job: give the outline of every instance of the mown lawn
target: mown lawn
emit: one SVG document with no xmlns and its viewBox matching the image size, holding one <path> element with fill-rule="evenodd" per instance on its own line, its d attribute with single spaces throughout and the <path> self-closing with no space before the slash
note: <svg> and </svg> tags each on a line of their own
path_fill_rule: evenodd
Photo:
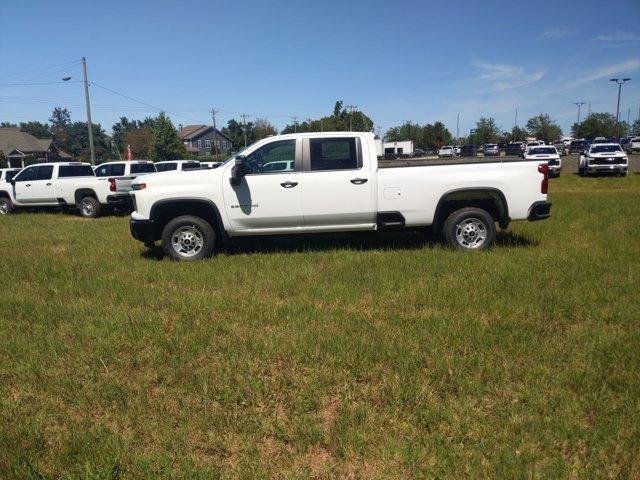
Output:
<svg viewBox="0 0 640 480">
<path fill-rule="evenodd" d="M 534 223 L 514 223 L 492 251 L 475 255 L 451 251 L 436 243 L 424 243 L 420 235 L 350 236 L 246 241 L 206 262 L 177 264 L 161 258 L 158 251 L 148 252 L 129 236 L 127 216 L 87 221 L 72 213 L 21 213 L 0 219 L 2 294 L 0 298 L 0 478 L 40 479 L 221 478 L 551 478 L 640 478 L 640 174 L 622 178 L 582 178 L 566 174 L 551 183 L 552 220 Z"/>
</svg>

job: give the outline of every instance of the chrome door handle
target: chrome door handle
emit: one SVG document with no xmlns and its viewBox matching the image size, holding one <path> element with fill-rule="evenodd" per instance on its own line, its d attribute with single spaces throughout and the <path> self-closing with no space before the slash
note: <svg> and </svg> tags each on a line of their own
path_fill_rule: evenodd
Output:
<svg viewBox="0 0 640 480">
<path fill-rule="evenodd" d="M 46 186 L 50 186 L 53 184 L 50 183 L 46 183 Z"/>
<path fill-rule="evenodd" d="M 369 180 L 365 178 L 356 178 L 349 181 L 352 183 L 358 185 L 366 183 Z"/>
<path fill-rule="evenodd" d="M 289 181 L 281 183 L 281 186 L 285 188 L 292 188 L 298 185 L 298 182 L 294 182 Z"/>
<path fill-rule="evenodd" d="M 30 184 L 26 184 L 25 187 L 29 187 L 32 185 Z"/>
</svg>

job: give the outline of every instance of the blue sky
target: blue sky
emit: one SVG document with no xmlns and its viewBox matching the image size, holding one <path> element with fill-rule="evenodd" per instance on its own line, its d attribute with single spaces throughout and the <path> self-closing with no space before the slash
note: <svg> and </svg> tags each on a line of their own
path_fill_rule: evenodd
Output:
<svg viewBox="0 0 640 480">
<path fill-rule="evenodd" d="M 134 119 L 157 114 L 156 110 L 105 90 L 101 86 L 168 111 L 175 124 L 204 123 L 210 121 L 209 109 L 215 105 L 220 123 L 245 112 L 252 117 L 263 116 L 281 128 L 294 116 L 315 118 L 328 114 L 337 98 L 358 106 L 383 130 L 407 120 L 422 123 L 442 120 L 455 135 L 456 114 L 460 112 L 460 132 L 465 135 L 480 116 L 493 116 L 504 130 L 513 127 L 516 106 L 520 125 L 539 112 L 549 113 L 566 131 L 576 118 L 575 101 L 591 103 L 592 111 L 615 112 L 617 89 L 608 79 L 613 75 L 634 79 L 623 87 L 621 118 L 626 120 L 628 107 L 634 121 L 640 106 L 640 1 L 482 1 L 276 1 L 111 1 L 107 2 L 0 0 L 3 29 L 0 39 L 0 121 L 46 120 L 54 105 L 68 106 L 74 120 L 85 120 L 82 84 L 7 85 L 13 83 L 52 83 L 67 75 L 81 80 L 80 56 L 88 59 L 94 120 L 109 129 L 122 114 Z"/>
</svg>

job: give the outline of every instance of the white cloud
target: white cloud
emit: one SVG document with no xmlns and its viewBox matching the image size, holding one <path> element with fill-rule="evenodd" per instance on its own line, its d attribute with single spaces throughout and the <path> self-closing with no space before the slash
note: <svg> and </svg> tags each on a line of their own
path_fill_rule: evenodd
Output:
<svg viewBox="0 0 640 480">
<path fill-rule="evenodd" d="M 640 59 L 632 59 L 618 64 L 606 66 L 586 73 L 585 75 L 577 79 L 575 83 L 580 84 L 596 80 L 608 78 L 616 74 L 634 70 L 640 68 Z"/>
<path fill-rule="evenodd" d="M 640 41 L 640 34 L 632 32 L 617 31 L 612 34 L 605 34 L 594 37 L 593 40 L 605 42 L 633 42 Z"/>
<path fill-rule="evenodd" d="M 540 34 L 540 38 L 562 38 L 572 36 L 576 34 L 576 32 L 574 28 L 567 26 L 559 26 L 559 27 L 546 30 Z"/>
<path fill-rule="evenodd" d="M 538 81 L 545 75 L 545 70 L 527 71 L 522 67 L 505 64 L 498 64 L 482 62 L 476 62 L 474 66 L 481 70 L 481 74 L 478 78 L 483 81 L 490 82 L 492 91 L 501 91 L 521 87 Z"/>
</svg>

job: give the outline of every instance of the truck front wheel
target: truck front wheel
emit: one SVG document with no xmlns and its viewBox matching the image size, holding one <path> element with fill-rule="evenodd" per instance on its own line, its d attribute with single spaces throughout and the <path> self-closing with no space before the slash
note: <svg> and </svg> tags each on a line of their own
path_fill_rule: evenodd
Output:
<svg viewBox="0 0 640 480">
<path fill-rule="evenodd" d="M 81 199 L 79 206 L 80 213 L 82 217 L 89 218 L 94 218 L 99 216 L 101 209 L 101 205 L 95 197 L 86 196 Z"/>
<path fill-rule="evenodd" d="M 208 222 L 201 218 L 193 216 L 180 216 L 170 221 L 165 227 L 162 233 L 162 248 L 165 254 L 174 260 L 180 261 L 184 260 L 188 261 L 197 260 L 211 256 L 214 250 L 215 242 L 215 234 L 213 228 Z"/>
<path fill-rule="evenodd" d="M 0 197 L 0 215 L 5 215 L 10 214 L 13 210 L 13 205 L 10 199 L 6 197 L 2 197 L 1 199 Z"/>
<path fill-rule="evenodd" d="M 443 230 L 444 236 L 448 245 L 454 248 L 464 250 L 483 250 L 488 248 L 494 243 L 496 235 L 496 230 L 495 221 L 489 213 L 482 209 L 473 207 L 458 210 L 450 214 L 445 222 Z"/>
</svg>

